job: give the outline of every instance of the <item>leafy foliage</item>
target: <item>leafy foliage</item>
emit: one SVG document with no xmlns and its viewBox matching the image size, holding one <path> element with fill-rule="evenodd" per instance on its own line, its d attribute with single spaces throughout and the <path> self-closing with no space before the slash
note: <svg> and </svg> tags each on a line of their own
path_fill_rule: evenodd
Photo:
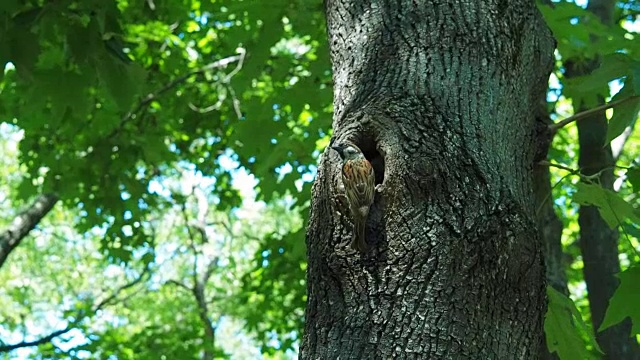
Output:
<svg viewBox="0 0 640 360">
<path fill-rule="evenodd" d="M 574 195 L 574 201 L 587 205 L 592 205 L 597 207 L 602 217 L 612 229 L 620 225 L 624 220 L 629 219 L 635 223 L 640 223 L 640 218 L 633 206 L 626 201 L 613 191 L 605 189 L 598 185 L 583 183 L 577 184 L 577 191 Z"/>
<path fill-rule="evenodd" d="M 620 242 L 621 264 L 626 266 L 637 258 L 638 237 L 632 234 L 640 221 L 638 207 L 636 162 L 638 137 L 633 130 L 640 110 L 637 83 L 640 60 L 640 48 L 633 30 L 638 10 L 632 2 L 619 1 L 611 10 L 612 25 L 605 24 L 597 14 L 572 2 L 560 1 L 539 6 L 558 41 L 556 70 L 552 76 L 549 99 L 553 100 L 552 118 L 572 118 L 572 107 L 577 111 L 591 108 L 590 113 L 602 112 L 601 100 L 608 101 L 613 110 L 608 113 L 609 122 L 606 133 L 588 135 L 597 138 L 601 137 L 612 146 L 619 164 L 613 172 L 617 179 L 612 190 L 601 187 L 599 175 L 613 168 L 596 169 L 594 174 L 582 175 L 577 167 L 577 134 L 574 127 L 566 126 L 557 132 L 549 157 L 553 164 L 565 164 L 557 168 L 552 168 L 552 181 L 559 185 L 554 187 L 554 203 L 562 217 L 564 228 L 563 237 L 564 251 L 568 256 L 569 286 L 578 309 L 587 319 L 590 311 L 584 287 L 584 278 L 581 270 L 584 265 L 578 246 L 580 228 L 576 225 L 578 205 L 594 205 L 610 228 L 620 229 L 626 241 Z M 548 294 L 550 303 L 545 324 L 549 349 L 557 352 L 561 359 L 572 359 L 578 354 L 586 358 L 584 341 L 597 348 L 597 344 L 584 326 L 571 301 L 550 290 Z M 630 314 L 618 300 L 615 305 L 612 298 L 608 312 L 615 309 L 626 314 L 619 321 Z M 628 301 L 632 301 L 632 297 L 621 297 Z M 569 68 L 572 72 L 571 76 L 566 75 Z M 578 115 L 573 121 L 582 121 Z"/>
<path fill-rule="evenodd" d="M 239 2 L 207 4 L 195 2 L 178 5 L 165 2 L 135 7 L 127 2 L 68 1 L 7 7 L 0 14 L 5 25 L 2 46 L 8 49 L 3 62 L 10 61 L 16 69 L 5 74 L 12 86 L 3 91 L 2 107 L 7 113 L 20 114 L 13 122 L 26 132 L 21 145 L 21 162 L 29 168 L 19 196 L 27 197 L 39 191 L 56 192 L 70 205 L 84 210 L 79 222 L 84 230 L 99 223 L 108 225 L 106 246 L 113 252 L 113 243 L 124 242 L 135 247 L 146 243 L 145 234 L 124 234 L 121 229 L 145 215 L 160 200 L 147 190 L 150 182 L 177 161 L 190 161 L 205 175 L 223 179 L 229 172 L 216 165 L 216 158 L 229 148 L 234 150 L 240 163 L 261 179 L 261 194 L 268 201 L 276 191 L 297 191 L 294 174 L 280 178 L 274 169 L 289 162 L 298 175 L 308 171 L 317 139 L 326 134 L 321 114 L 330 102 L 330 87 L 326 86 L 328 63 L 320 13 L 316 13 L 311 21 L 299 19 L 310 4 L 282 2 L 252 6 Z M 233 207 L 239 199 L 220 181 L 216 191 L 223 205 Z M 289 96 L 292 92 L 308 94 L 308 97 Z M 120 253 L 113 256 L 126 260 L 128 254 Z M 36 179 L 43 179 L 40 187 L 33 186 Z M 123 191 L 129 195 L 127 201 L 120 198 Z M 18 44 L 33 44 L 28 48 Z M 302 200 L 309 195 L 303 191 Z"/>
</svg>

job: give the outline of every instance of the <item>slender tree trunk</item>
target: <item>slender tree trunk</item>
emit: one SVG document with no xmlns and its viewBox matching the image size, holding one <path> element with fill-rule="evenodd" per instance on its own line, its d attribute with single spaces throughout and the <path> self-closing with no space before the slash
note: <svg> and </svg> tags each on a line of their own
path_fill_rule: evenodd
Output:
<svg viewBox="0 0 640 360">
<path fill-rule="evenodd" d="M 546 268 L 546 277 L 548 284 L 565 295 L 569 294 L 565 269 L 563 248 L 561 241 L 563 226 L 555 211 L 549 167 L 539 165 L 534 168 L 534 182 L 533 186 L 538 227 L 544 248 L 544 256 Z M 552 123 L 547 110 L 546 93 L 543 98 L 539 99 L 535 112 L 539 128 L 538 135 L 539 144 L 538 148 L 540 152 L 535 158 L 546 158 L 554 135 L 548 128 Z"/>
<path fill-rule="evenodd" d="M 536 129 L 542 126 L 532 110 L 544 94 L 552 64 L 553 40 L 533 1 L 389 1 L 328 0 L 326 6 L 335 88 L 333 128 L 336 142 L 354 141 L 375 166 L 376 182 L 384 185 L 371 210 L 366 232 L 370 250 L 361 256 L 349 248 L 352 232 L 349 213 L 341 199 L 340 163 L 336 154 L 325 150 L 314 187 L 307 240 L 309 261 L 306 324 L 301 353 L 302 359 L 439 358 L 527 359 L 539 357 L 543 336 L 543 315 L 546 308 L 541 242 L 536 223 L 532 172 L 540 152 Z"/>
<path fill-rule="evenodd" d="M 537 166 L 534 170 L 534 184 L 535 206 L 537 218 L 537 223 L 543 246 L 547 284 L 565 295 L 569 295 L 567 279 L 565 268 L 564 254 L 561 241 L 563 226 L 555 211 L 553 204 L 553 200 L 552 187 L 550 181 L 550 174 L 548 166 Z M 541 349 L 539 359 L 558 359 L 558 355 L 549 353 L 547 348 L 546 340 Z M 548 116 L 544 115 L 545 121 L 541 121 L 542 124 L 549 124 Z M 543 131 L 541 138 L 546 138 L 551 140 L 551 136 L 546 137 Z"/>
<path fill-rule="evenodd" d="M 630 338 L 631 323 L 629 319 L 600 333 L 596 332 L 604 317 L 610 299 L 620 281 L 614 276 L 621 271 L 618 256 L 618 243 L 619 235 L 616 229 L 611 229 L 601 217 L 597 208 L 592 206 L 581 206 L 579 211 L 580 243 L 584 266 L 583 271 L 587 289 L 592 321 L 598 342 L 609 359 L 640 359 L 640 349 L 635 339 Z M 599 180 L 603 188 L 613 189 L 614 176 L 612 167 L 615 163 L 610 144 L 605 143 L 608 123 L 604 113 L 598 113 L 577 122 L 580 150 L 579 165 L 583 174 L 590 175 L 600 173 Z M 615 1 L 609 0 L 591 0 L 587 9 L 594 13 L 604 24 L 613 25 L 612 19 Z M 565 64 L 567 78 L 588 74 L 599 66 L 599 61 L 593 61 L 588 64 L 578 64 L 570 60 Z M 577 105 L 574 112 L 587 110 L 584 106 Z"/>
<path fill-rule="evenodd" d="M 583 271 L 587 288 L 593 326 L 597 330 L 604 318 L 609 302 L 619 283 L 615 275 L 621 271 L 618 255 L 618 244 L 619 234 L 616 229 L 611 229 L 600 215 L 598 209 L 592 206 L 581 206 L 579 211 L 580 243 L 584 266 Z M 578 121 L 578 128 L 580 148 L 580 158 L 579 165 L 585 175 L 593 175 L 601 171 L 599 179 L 601 186 L 612 190 L 614 178 L 612 167 L 614 162 L 610 146 L 605 144 L 605 138 L 607 131 L 607 119 L 602 113 Z M 596 337 L 603 350 L 609 359 L 640 359 L 640 350 L 635 339 L 630 338 L 631 323 L 629 319 L 600 333 L 596 333 Z"/>
<path fill-rule="evenodd" d="M 0 267 L 2 266 L 11 252 L 19 245 L 21 241 L 42 219 L 53 207 L 58 200 L 57 196 L 50 194 L 45 194 L 38 197 L 29 208 L 18 214 L 9 227 L 0 234 Z"/>
<path fill-rule="evenodd" d="M 563 226 L 556 213 L 553 204 L 552 188 L 550 182 L 550 176 L 548 167 L 540 167 L 534 171 L 536 178 L 534 187 L 536 196 L 536 204 L 538 225 L 544 246 L 544 256 L 546 268 L 546 276 L 548 284 L 565 295 L 569 295 L 565 266 L 564 255 L 561 240 Z"/>
<path fill-rule="evenodd" d="M 593 326 L 597 330 L 604 318 L 609 302 L 619 283 L 615 275 L 621 271 L 618 256 L 618 231 L 610 228 L 600 215 L 598 209 L 592 206 L 581 206 L 579 211 L 580 243 L 584 266 L 583 270 L 588 292 L 588 296 Z M 593 175 L 602 170 L 599 180 L 601 185 L 608 189 L 612 189 L 614 179 L 613 170 L 609 169 L 614 162 L 610 146 L 605 145 L 605 136 L 607 132 L 607 121 L 605 115 L 595 115 L 578 121 L 578 128 L 580 148 L 580 167 L 585 175 Z M 600 333 L 596 332 L 596 339 L 609 359 L 640 359 L 640 350 L 634 338 L 630 338 L 631 320 L 627 320 Z"/>
<path fill-rule="evenodd" d="M 209 311 L 205 293 L 205 289 L 206 283 L 199 282 L 194 285 L 193 292 L 194 296 L 195 296 L 198 308 L 198 314 L 204 328 L 204 335 L 203 340 L 205 344 L 202 360 L 209 360 L 214 359 L 215 351 L 215 328 L 209 316 Z"/>
</svg>

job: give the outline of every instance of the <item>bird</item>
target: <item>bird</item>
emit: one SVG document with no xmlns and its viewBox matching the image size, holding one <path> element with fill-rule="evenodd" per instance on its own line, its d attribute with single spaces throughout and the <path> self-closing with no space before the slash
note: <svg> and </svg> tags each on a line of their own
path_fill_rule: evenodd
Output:
<svg viewBox="0 0 640 360">
<path fill-rule="evenodd" d="M 372 165 L 366 158 L 362 152 L 355 144 L 349 143 L 334 144 L 330 147 L 337 152 L 342 160 L 342 178 L 348 204 L 351 212 L 354 229 L 353 238 L 351 245 L 352 248 L 362 253 L 367 250 L 367 243 L 365 237 L 365 227 L 370 208 L 373 203 L 376 189 L 374 171 Z"/>
</svg>

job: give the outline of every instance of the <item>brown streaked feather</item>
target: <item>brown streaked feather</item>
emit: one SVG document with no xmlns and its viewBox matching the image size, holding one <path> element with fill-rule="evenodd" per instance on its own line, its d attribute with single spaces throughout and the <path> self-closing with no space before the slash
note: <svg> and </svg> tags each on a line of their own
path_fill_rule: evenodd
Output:
<svg viewBox="0 0 640 360">
<path fill-rule="evenodd" d="M 364 156 L 355 144 L 348 144 L 346 145 L 332 146 L 339 154 L 343 161 L 342 172 L 342 178 L 346 197 L 352 214 L 353 228 L 353 239 L 351 245 L 352 248 L 363 253 L 367 251 L 368 245 L 366 241 L 366 223 L 370 208 L 373 203 L 375 194 L 375 180 L 374 171 L 370 163 Z"/>
<path fill-rule="evenodd" d="M 343 166 L 343 181 L 348 198 L 354 212 L 358 209 L 366 207 L 366 214 L 353 214 L 355 215 L 366 216 L 369 208 L 372 203 L 374 198 L 375 180 L 373 169 L 368 160 L 365 159 L 347 160 Z"/>
</svg>

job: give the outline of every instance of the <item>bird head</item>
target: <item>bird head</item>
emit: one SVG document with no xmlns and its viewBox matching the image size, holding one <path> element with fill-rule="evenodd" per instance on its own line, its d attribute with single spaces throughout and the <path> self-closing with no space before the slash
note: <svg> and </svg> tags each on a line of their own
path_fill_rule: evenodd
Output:
<svg viewBox="0 0 640 360">
<path fill-rule="evenodd" d="M 354 159 L 365 158 L 361 151 L 358 147 L 352 144 L 335 144 L 330 147 L 335 150 L 340 156 L 342 160 L 350 160 Z"/>
</svg>

